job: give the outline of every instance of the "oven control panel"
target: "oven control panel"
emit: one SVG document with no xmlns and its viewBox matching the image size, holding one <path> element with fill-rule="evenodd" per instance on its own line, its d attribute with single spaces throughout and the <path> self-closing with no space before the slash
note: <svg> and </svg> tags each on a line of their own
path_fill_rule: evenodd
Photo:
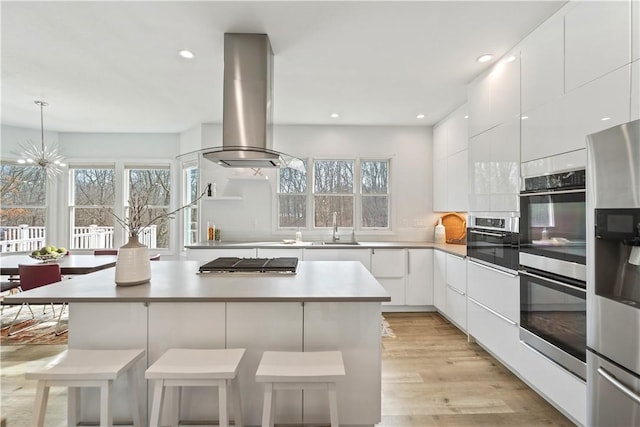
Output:
<svg viewBox="0 0 640 427">
<path fill-rule="evenodd" d="M 558 190 L 581 189 L 585 189 L 586 177 L 585 169 L 540 176 L 525 178 L 525 192 L 531 192 L 545 190 Z"/>
</svg>

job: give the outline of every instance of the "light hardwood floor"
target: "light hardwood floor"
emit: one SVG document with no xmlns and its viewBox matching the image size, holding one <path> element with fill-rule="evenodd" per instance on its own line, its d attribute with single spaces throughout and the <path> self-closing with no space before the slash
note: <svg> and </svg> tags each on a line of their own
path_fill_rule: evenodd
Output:
<svg viewBox="0 0 640 427">
<path fill-rule="evenodd" d="M 397 337 L 383 337 L 382 391 L 382 427 L 475 426 L 571 426 L 575 425 L 474 342 L 468 344 L 466 336 L 437 313 L 385 313 L 385 317 Z"/>
<path fill-rule="evenodd" d="M 383 337 L 382 402 L 382 422 L 378 427 L 481 426 L 574 426 L 571 422 L 477 345 L 468 343 L 466 336 L 436 313 L 384 314 L 396 337 Z M 2 397 L 0 415 L 7 418 L 7 427 L 29 427 L 36 382 L 24 381 L 24 369 L 46 364 L 67 347 L 63 345 L 22 345 L 18 346 L 3 346 L 1 363 Z M 46 418 L 46 426 L 66 426 L 66 390 L 53 387 Z"/>
</svg>

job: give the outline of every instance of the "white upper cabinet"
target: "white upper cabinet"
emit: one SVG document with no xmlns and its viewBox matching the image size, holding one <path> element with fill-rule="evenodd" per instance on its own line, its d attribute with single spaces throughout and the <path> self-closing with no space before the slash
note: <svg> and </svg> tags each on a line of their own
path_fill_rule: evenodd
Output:
<svg viewBox="0 0 640 427">
<path fill-rule="evenodd" d="M 469 211 L 514 212 L 519 211 L 520 171 L 520 119 L 516 116 L 506 122 L 470 139 L 468 176 L 469 190 Z"/>
<path fill-rule="evenodd" d="M 544 23 L 524 40 L 521 47 L 521 97 L 522 114 L 564 95 L 564 21 L 562 15 L 557 14 Z"/>
<path fill-rule="evenodd" d="M 475 79 L 468 87 L 468 109 L 469 119 L 468 136 L 474 136 L 520 114 L 520 51 L 516 50 L 507 54 L 487 72 Z"/>
<path fill-rule="evenodd" d="M 462 105 L 434 127 L 433 194 L 433 211 L 466 211 L 468 206 L 467 199 L 467 158 L 468 134 L 467 105 Z"/>
<path fill-rule="evenodd" d="M 630 86 L 631 64 L 610 73 L 526 114 L 527 119 L 522 121 L 521 161 L 524 162 L 585 148 L 587 135 L 628 121 L 630 117 Z"/>
<path fill-rule="evenodd" d="M 637 60 L 632 63 L 631 84 L 631 109 L 630 120 L 636 120 L 640 119 L 640 60 Z"/>
<path fill-rule="evenodd" d="M 631 41 L 632 53 L 631 51 L 632 61 L 640 59 L 640 2 L 636 1 L 631 1 L 631 26 L 632 34 Z"/>
<path fill-rule="evenodd" d="M 468 128 L 469 136 L 473 136 L 478 134 L 492 126 L 491 113 L 491 82 L 487 75 L 490 73 L 484 73 L 474 80 L 468 87 L 467 97 L 469 117 L 468 120 Z"/>
<path fill-rule="evenodd" d="M 463 150 L 448 157 L 447 160 L 447 211 L 457 211 L 464 212 L 468 210 L 468 150 Z"/>
<path fill-rule="evenodd" d="M 445 121 L 447 124 L 448 139 L 447 148 L 447 156 L 450 156 L 454 154 L 467 149 L 468 147 L 468 126 L 467 105 L 464 104 L 449 115 Z"/>
<path fill-rule="evenodd" d="M 589 82 L 630 62 L 631 42 L 631 5 L 630 0 L 624 1 L 581 1 L 565 15 L 565 91 L 569 92 Z"/>
</svg>

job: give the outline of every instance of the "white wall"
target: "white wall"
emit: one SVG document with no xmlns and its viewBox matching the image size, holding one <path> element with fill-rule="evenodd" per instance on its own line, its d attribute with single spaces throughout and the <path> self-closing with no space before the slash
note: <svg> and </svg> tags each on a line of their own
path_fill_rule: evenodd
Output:
<svg viewBox="0 0 640 427">
<path fill-rule="evenodd" d="M 391 231 L 357 235 L 359 240 L 403 240 L 414 241 L 431 240 L 436 217 L 432 211 L 432 127 L 342 126 L 275 126 L 274 131 L 274 149 L 303 158 L 391 158 L 391 202 L 392 206 Z M 294 231 L 272 232 L 276 227 L 276 213 L 275 198 L 277 170 L 263 170 L 266 180 L 232 179 L 228 177 L 251 176 L 252 170 L 224 168 L 206 160 L 200 159 L 201 183 L 216 182 L 218 196 L 242 196 L 242 200 L 202 201 L 202 231 L 209 220 L 221 228 L 224 240 L 266 240 L 294 238 Z M 61 153 L 68 162 L 94 160 L 128 160 L 143 159 L 151 161 L 161 159 L 174 161 L 177 156 L 202 148 L 221 145 L 222 125 L 202 124 L 179 134 L 124 134 L 64 133 L 46 132 L 45 143 L 57 142 Z M 16 159 L 12 153 L 26 137 L 39 142 L 39 130 L 2 126 L 2 159 Z M 321 239 L 329 236 L 330 230 L 302 231 L 305 239 Z M 56 207 L 56 223 L 66 216 L 64 202 Z M 65 192 L 62 180 L 56 188 L 57 200 L 65 200 Z M 56 241 L 63 241 L 65 226 L 57 223 L 53 230 L 60 230 L 60 236 L 54 236 Z M 180 196 L 177 191 L 174 204 L 179 204 Z M 189 160 L 194 156 L 186 156 L 181 160 Z"/>
<path fill-rule="evenodd" d="M 366 234 L 358 233 L 358 240 L 407 240 L 416 241 L 432 239 L 435 216 L 432 211 L 432 127 L 351 126 L 292 126 L 274 126 L 274 149 L 302 158 L 391 158 L 391 202 L 392 206 L 391 231 L 373 232 Z M 224 168 L 204 159 L 201 163 L 201 181 L 203 185 L 216 182 L 218 196 L 241 196 L 243 200 L 203 200 L 202 205 L 201 237 L 207 221 L 211 221 L 222 230 L 223 240 L 269 240 L 295 237 L 292 230 L 272 233 L 276 226 L 275 194 L 277 183 L 276 170 L 263 170 L 266 180 L 233 179 L 239 176 L 251 176 L 252 170 Z M 202 147 L 220 145 L 221 126 L 207 125 L 202 127 Z M 303 230 L 303 237 L 308 240 L 326 238 L 330 230 Z"/>
</svg>

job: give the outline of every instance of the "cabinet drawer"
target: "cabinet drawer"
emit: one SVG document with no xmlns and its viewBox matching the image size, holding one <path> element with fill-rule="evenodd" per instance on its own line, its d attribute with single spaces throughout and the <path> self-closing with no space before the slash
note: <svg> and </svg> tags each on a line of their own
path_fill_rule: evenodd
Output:
<svg viewBox="0 0 640 427">
<path fill-rule="evenodd" d="M 373 249 L 371 257 L 371 273 L 377 278 L 404 278 L 406 270 L 405 264 L 406 252 L 404 249 Z"/>
<path fill-rule="evenodd" d="M 467 288 L 467 284 L 466 263 L 465 259 L 447 253 L 446 262 L 446 283 L 456 289 L 466 294 Z"/>
<path fill-rule="evenodd" d="M 257 256 L 263 258 L 286 257 L 297 257 L 300 262 L 303 256 L 301 248 L 284 248 L 280 249 L 272 248 L 257 248 Z"/>
<path fill-rule="evenodd" d="M 446 288 L 446 307 L 445 314 L 461 329 L 466 332 L 467 324 L 467 301 L 466 294 L 459 290 L 447 285 Z"/>
<path fill-rule="evenodd" d="M 469 297 L 483 304 L 514 322 L 519 324 L 519 310 L 520 306 L 519 295 L 519 280 L 518 276 L 482 265 L 471 260 L 468 260 L 468 278 L 467 289 Z"/>
<path fill-rule="evenodd" d="M 514 369 L 518 369 L 519 339 L 519 328 L 517 324 L 509 319 L 497 313 L 493 312 L 487 307 L 479 303 L 469 296 L 468 301 L 468 332 L 471 335 L 504 363 L 508 365 Z"/>
<path fill-rule="evenodd" d="M 220 257 L 230 257 L 247 258 L 256 257 L 256 248 L 248 248 L 244 249 L 193 249 L 187 250 L 187 260 L 205 261 L 206 262 L 211 261 Z"/>
</svg>

